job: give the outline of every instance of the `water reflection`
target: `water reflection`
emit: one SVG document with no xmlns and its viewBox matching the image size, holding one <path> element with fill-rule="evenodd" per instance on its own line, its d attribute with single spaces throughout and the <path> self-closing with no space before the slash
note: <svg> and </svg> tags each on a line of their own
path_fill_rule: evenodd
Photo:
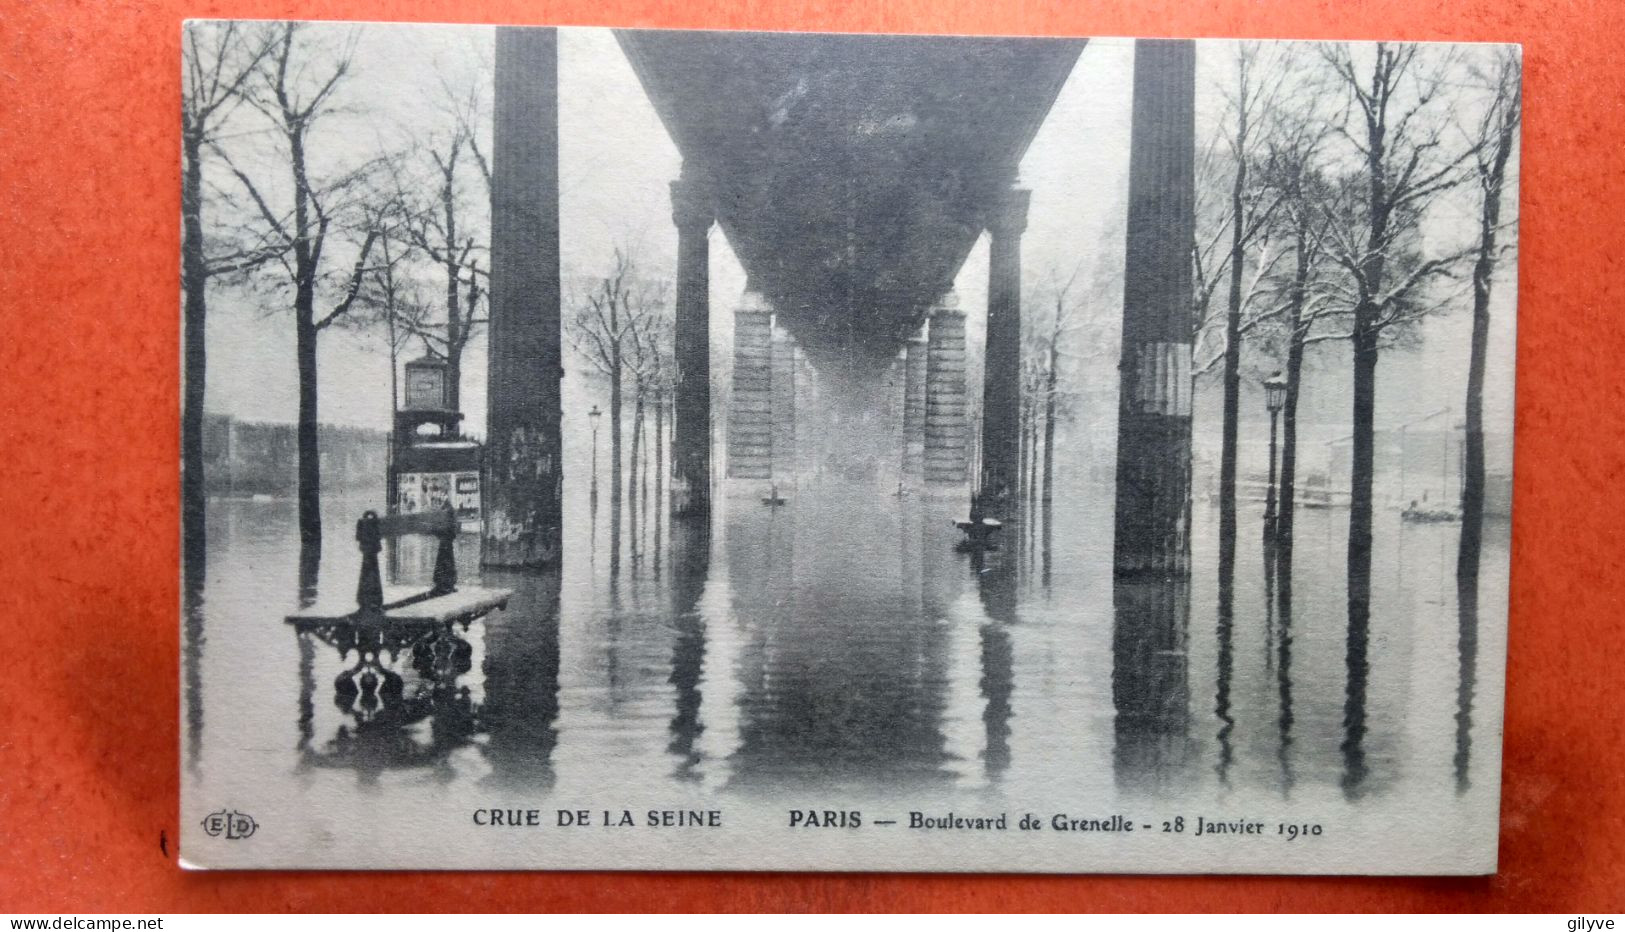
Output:
<svg viewBox="0 0 1625 932">
<path fill-rule="evenodd" d="M 206 568 L 206 557 L 202 547 L 188 547 L 183 550 L 182 603 L 182 689 L 185 715 L 184 756 L 186 766 L 195 776 L 199 765 L 204 728 L 203 676 L 203 656 L 205 641 L 206 613 L 204 601 Z"/>
<path fill-rule="evenodd" d="M 1234 664 L 1234 590 L 1221 577 L 1219 610 L 1216 630 L 1217 654 L 1217 684 L 1215 694 L 1215 715 L 1221 724 L 1216 735 L 1219 748 L 1219 758 L 1215 770 L 1222 786 L 1229 786 L 1229 775 L 1234 755 L 1232 737 L 1236 724 L 1231 707 L 1231 686 Z"/>
<path fill-rule="evenodd" d="M 960 553 L 954 519 L 964 517 L 964 502 L 833 482 L 802 484 L 780 508 L 750 496 L 729 497 L 711 524 L 659 520 L 663 503 L 652 488 L 638 535 L 576 524 L 562 569 L 546 573 L 481 570 L 476 536 L 458 541 L 462 578 L 515 591 L 509 606 L 425 654 L 408 644 L 364 658 L 355 647 L 291 635 L 281 616 L 315 597 L 353 596 L 359 556 L 335 533 L 322 551 L 300 547 L 290 503 L 211 502 L 208 569 L 183 589 L 183 751 L 191 783 L 230 772 L 238 734 L 284 734 L 285 766 L 266 771 L 334 791 L 329 773 L 354 788 L 397 778 L 538 793 L 593 792 L 606 785 L 715 791 L 904 794 L 923 787 L 991 792 L 1112 785 L 1134 794 L 1261 789 L 1293 796 L 1304 786 L 1357 799 L 1428 779 L 1465 792 L 1483 755 L 1474 739 L 1479 627 L 1475 598 L 1460 598 L 1439 576 L 1454 546 L 1454 528 L 1378 521 L 1378 550 L 1395 556 L 1394 569 L 1377 580 L 1370 631 L 1348 629 L 1337 576 L 1343 512 L 1306 510 L 1297 519 L 1297 586 L 1267 548 L 1239 548 L 1233 613 L 1219 612 L 1211 537 L 1197 509 L 1191 581 L 1110 578 L 1109 486 L 1031 506 L 998 551 Z M 428 579 L 432 548 L 390 550 L 391 576 L 401 583 Z M 333 527 L 374 504 L 370 499 L 328 503 Z M 596 518 L 630 517 L 611 500 Z M 595 514 L 582 488 L 576 514 Z"/>
<path fill-rule="evenodd" d="M 673 640 L 670 681 L 675 691 L 675 710 L 670 723 L 671 740 L 667 750 L 678 758 L 677 775 L 686 781 L 701 779 L 697 768 L 702 758 L 696 744 L 704 729 L 701 714 L 703 695 L 701 685 L 706 659 L 706 622 L 700 608 L 709 572 L 711 537 L 709 522 L 678 522 L 672 529 L 672 565 L 673 569 L 671 617 L 676 630 Z M 655 568 L 657 580 L 660 573 L 660 522 L 656 521 Z"/>
<path fill-rule="evenodd" d="M 976 575 L 980 600 L 988 619 L 980 628 L 981 692 L 985 705 L 983 716 L 985 739 L 983 758 L 988 779 L 995 780 L 1011 765 L 1010 745 L 1013 685 L 1013 646 L 1009 627 L 1017 622 L 1017 572 L 1011 555 L 1001 550 L 976 550 L 971 555 L 971 566 Z"/>
<path fill-rule="evenodd" d="M 947 681 L 944 635 L 936 621 L 911 609 L 921 600 L 906 589 L 894 551 L 910 523 L 901 517 L 913 504 L 884 509 L 879 493 L 833 482 L 803 489 L 794 503 L 781 508 L 743 505 L 729 515 L 727 549 L 734 612 L 748 633 L 741 664 L 740 745 L 732 759 L 732 785 L 747 788 L 806 786 L 899 789 L 949 777 L 941 725 Z"/>
<path fill-rule="evenodd" d="M 1189 583 L 1181 578 L 1137 577 L 1121 577 L 1114 583 L 1114 612 L 1112 692 L 1116 718 L 1115 767 L 1120 787 L 1168 792 L 1184 785 L 1194 752 L 1190 736 L 1190 673 L 1188 645 L 1190 603 Z"/>
<path fill-rule="evenodd" d="M 1290 795 L 1294 782 L 1292 755 L 1294 717 L 1293 712 L 1292 654 L 1293 646 L 1293 612 L 1290 563 L 1282 562 L 1276 578 L 1272 599 L 1277 617 L 1275 626 L 1276 650 L 1275 668 L 1278 703 L 1277 725 L 1279 734 L 1278 758 L 1283 795 Z M 1267 557 L 1274 556 L 1283 561 L 1290 559 L 1290 550 L 1283 547 Z"/>
<path fill-rule="evenodd" d="M 1458 579 L 1457 593 L 1458 611 L 1457 647 L 1458 659 L 1458 678 L 1455 739 L 1454 770 L 1458 794 L 1466 791 L 1471 787 L 1470 771 L 1472 742 L 1473 706 L 1477 672 L 1479 634 L 1478 597 L 1479 582 L 1476 564 L 1471 572 Z"/>
<path fill-rule="evenodd" d="M 1350 616 L 1347 627 L 1346 656 L 1347 681 L 1343 725 L 1344 735 L 1341 747 L 1345 767 L 1341 783 L 1346 796 L 1357 799 L 1364 791 L 1364 784 L 1368 776 L 1366 740 L 1367 720 L 1367 685 L 1369 673 L 1368 655 L 1370 638 L 1368 613 Z"/>
<path fill-rule="evenodd" d="M 485 584 L 513 590 L 507 609 L 484 618 L 483 701 L 479 722 L 486 736 L 481 751 L 490 771 L 486 781 L 499 786 L 548 787 L 555 781 L 551 758 L 558 740 L 557 721 L 560 711 L 560 574 L 555 570 L 535 572 L 485 572 Z"/>
<path fill-rule="evenodd" d="M 300 653 L 299 705 L 301 729 L 298 742 L 302 766 L 351 769 L 366 783 L 375 783 L 383 771 L 441 764 L 450 752 L 472 740 L 480 711 L 470 688 L 458 680 L 472 669 L 473 646 L 458 631 L 342 624 L 307 624 L 296 627 Z M 340 713 L 330 736 L 317 737 L 318 682 L 315 670 L 319 643 L 336 653 L 342 669 L 331 680 L 331 703 Z"/>
</svg>

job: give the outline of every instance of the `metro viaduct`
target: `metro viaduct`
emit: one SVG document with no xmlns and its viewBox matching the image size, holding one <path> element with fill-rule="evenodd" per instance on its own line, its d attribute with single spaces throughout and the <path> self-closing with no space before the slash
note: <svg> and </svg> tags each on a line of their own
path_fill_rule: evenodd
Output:
<svg viewBox="0 0 1625 932">
<path fill-rule="evenodd" d="M 684 160 L 680 177 L 671 180 L 672 217 L 678 233 L 674 354 L 677 365 L 672 485 L 674 515 L 708 521 L 711 505 L 708 232 L 719 223 L 747 274 L 749 292 L 736 315 L 734 409 L 729 434 L 731 475 L 772 477 L 774 432 L 795 397 L 782 386 L 799 363 L 879 383 L 889 366 L 901 371 L 903 468 L 927 482 L 964 484 L 967 465 L 978 469 L 975 509 L 988 516 L 1011 518 L 1018 478 L 1021 321 L 1021 239 L 1031 192 L 1015 187 L 1018 165 L 1084 46 L 1084 40 L 641 31 L 619 31 L 618 41 Z M 496 44 L 485 562 L 494 565 L 540 565 L 557 558 L 562 527 L 557 36 L 553 28 L 498 28 Z M 1188 41 L 1139 40 L 1135 53 L 1118 450 L 1116 565 L 1120 576 L 1188 574 L 1190 465 L 1191 279 L 1194 185 L 1194 45 Z M 991 240 L 979 464 L 968 464 L 964 313 L 951 298 L 952 281 L 984 229 Z"/>
</svg>

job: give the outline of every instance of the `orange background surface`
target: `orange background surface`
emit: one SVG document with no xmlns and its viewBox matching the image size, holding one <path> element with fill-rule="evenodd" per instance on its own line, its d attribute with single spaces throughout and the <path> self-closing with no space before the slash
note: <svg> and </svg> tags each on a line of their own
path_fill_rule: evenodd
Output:
<svg viewBox="0 0 1625 932">
<path fill-rule="evenodd" d="M 1458 0 L 1440 5 L 1404 0 L 1105 0 L 1069 3 L 914 0 L 846 6 L 826 0 L 729 3 L 705 0 L 175 2 L 6 2 L 0 17 L 0 394 L 5 466 L 0 481 L 0 911 L 752 909 L 1459 910 L 1625 911 L 1625 773 L 1622 742 L 1625 577 L 1619 494 L 1625 427 L 1620 358 L 1625 355 L 1625 57 L 1615 4 L 1601 0 Z M 184 16 L 409 20 L 868 31 L 1523 41 L 1526 54 L 1514 547 L 1501 858 L 1497 877 L 1458 879 L 610 874 L 189 874 L 176 867 L 178 698 L 179 38 Z"/>
</svg>

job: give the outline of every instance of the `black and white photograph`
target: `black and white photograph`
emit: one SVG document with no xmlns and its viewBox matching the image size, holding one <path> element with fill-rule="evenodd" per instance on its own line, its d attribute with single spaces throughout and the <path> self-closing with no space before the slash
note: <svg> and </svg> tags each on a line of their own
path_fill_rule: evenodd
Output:
<svg viewBox="0 0 1625 932">
<path fill-rule="evenodd" d="M 1510 546 L 1522 69 L 1518 46 L 1446 43 L 985 37 L 194 20 L 182 38 L 180 859 L 190 868 L 787 870 L 1066 873 L 1489 874 L 1497 869 Z"/>
</svg>

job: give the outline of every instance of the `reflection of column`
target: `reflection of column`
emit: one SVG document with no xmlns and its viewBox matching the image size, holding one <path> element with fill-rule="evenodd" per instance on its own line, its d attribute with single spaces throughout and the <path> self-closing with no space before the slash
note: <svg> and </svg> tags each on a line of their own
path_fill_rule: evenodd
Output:
<svg viewBox="0 0 1625 932">
<path fill-rule="evenodd" d="M 498 29 L 496 38 L 487 437 L 483 562 L 499 566 L 538 565 L 556 560 L 562 542 L 561 393 L 557 99 L 556 31 L 549 28 L 504 28 Z"/>
<path fill-rule="evenodd" d="M 735 313 L 732 394 L 729 406 L 727 442 L 728 457 L 727 474 L 730 478 L 767 479 L 772 477 L 773 439 L 772 316 L 757 293 L 747 291 L 741 308 Z"/>
<path fill-rule="evenodd" d="M 1189 584 L 1182 580 L 1119 579 L 1114 587 L 1113 699 L 1116 716 L 1116 770 L 1120 785 L 1151 788 L 1177 782 L 1192 754 L 1188 738 L 1190 693 L 1188 657 Z"/>
<path fill-rule="evenodd" d="M 1017 621 L 1014 553 L 981 551 L 972 556 L 980 598 L 989 620 L 980 629 L 980 685 L 984 702 L 983 718 L 985 735 L 984 765 L 989 779 L 996 779 L 1009 767 L 1013 685 L 1013 646 L 1009 627 Z"/>
<path fill-rule="evenodd" d="M 904 482 L 917 484 L 923 477 L 924 443 L 924 426 L 926 402 L 927 344 L 923 338 L 915 337 L 907 342 L 904 349 L 904 380 L 902 458 Z"/>
<path fill-rule="evenodd" d="M 674 516 L 710 517 L 710 420 L 709 261 L 708 236 L 714 217 L 709 188 L 684 169 L 683 177 L 671 185 L 673 219 L 678 231 L 678 259 L 675 306 L 674 356 L 677 370 L 672 467 L 672 512 Z"/>
<path fill-rule="evenodd" d="M 1007 193 L 990 213 L 987 225 L 990 235 L 990 266 L 985 350 L 979 502 L 983 515 L 1001 518 L 1013 518 L 1014 504 L 1021 479 L 1019 473 L 1020 456 L 1021 278 L 1020 251 L 1021 235 L 1026 225 L 1030 191 L 1014 190 Z"/>
<path fill-rule="evenodd" d="M 926 376 L 923 463 L 926 483 L 935 484 L 956 484 L 964 482 L 967 456 L 967 423 L 965 373 L 965 314 L 957 308 L 957 299 L 950 293 L 933 313 L 929 327 L 928 363 Z"/>
<path fill-rule="evenodd" d="M 785 331 L 775 328 L 772 334 L 771 408 L 772 448 L 771 474 L 775 480 L 782 482 L 793 480 L 798 471 L 799 461 L 796 440 L 796 347 L 794 339 Z"/>
<path fill-rule="evenodd" d="M 686 778 L 693 777 L 702 757 L 695 743 L 703 731 L 701 679 L 704 673 L 707 648 L 705 622 L 699 606 L 707 582 L 711 541 L 709 524 L 677 525 L 673 528 L 672 548 L 671 620 L 675 630 L 670 681 L 674 689 L 675 710 L 670 724 L 671 740 L 668 748 L 678 759 L 678 773 Z"/>
<path fill-rule="evenodd" d="M 1189 763 L 1189 524 L 1191 433 L 1191 250 L 1194 239 L 1194 45 L 1191 41 L 1139 40 L 1136 44 L 1132 116 L 1116 494 L 1113 697 L 1116 711 L 1116 764 L 1121 786 L 1173 783 Z"/>
<path fill-rule="evenodd" d="M 486 575 L 487 583 L 514 589 L 508 607 L 498 620 L 488 620 L 484 627 L 483 700 L 479 720 L 488 737 L 481 750 L 491 769 L 491 780 L 498 785 L 531 788 L 549 786 L 553 780 L 551 757 L 558 738 L 555 725 L 559 712 L 560 641 L 559 637 L 560 575 L 555 571 L 532 575 Z"/>
<path fill-rule="evenodd" d="M 1187 40 L 1138 40 L 1135 59 L 1119 416 L 1115 559 L 1117 574 L 1188 575 L 1191 432 L 1192 283 L 1189 257 L 1194 233 L 1194 44 Z"/>
</svg>

